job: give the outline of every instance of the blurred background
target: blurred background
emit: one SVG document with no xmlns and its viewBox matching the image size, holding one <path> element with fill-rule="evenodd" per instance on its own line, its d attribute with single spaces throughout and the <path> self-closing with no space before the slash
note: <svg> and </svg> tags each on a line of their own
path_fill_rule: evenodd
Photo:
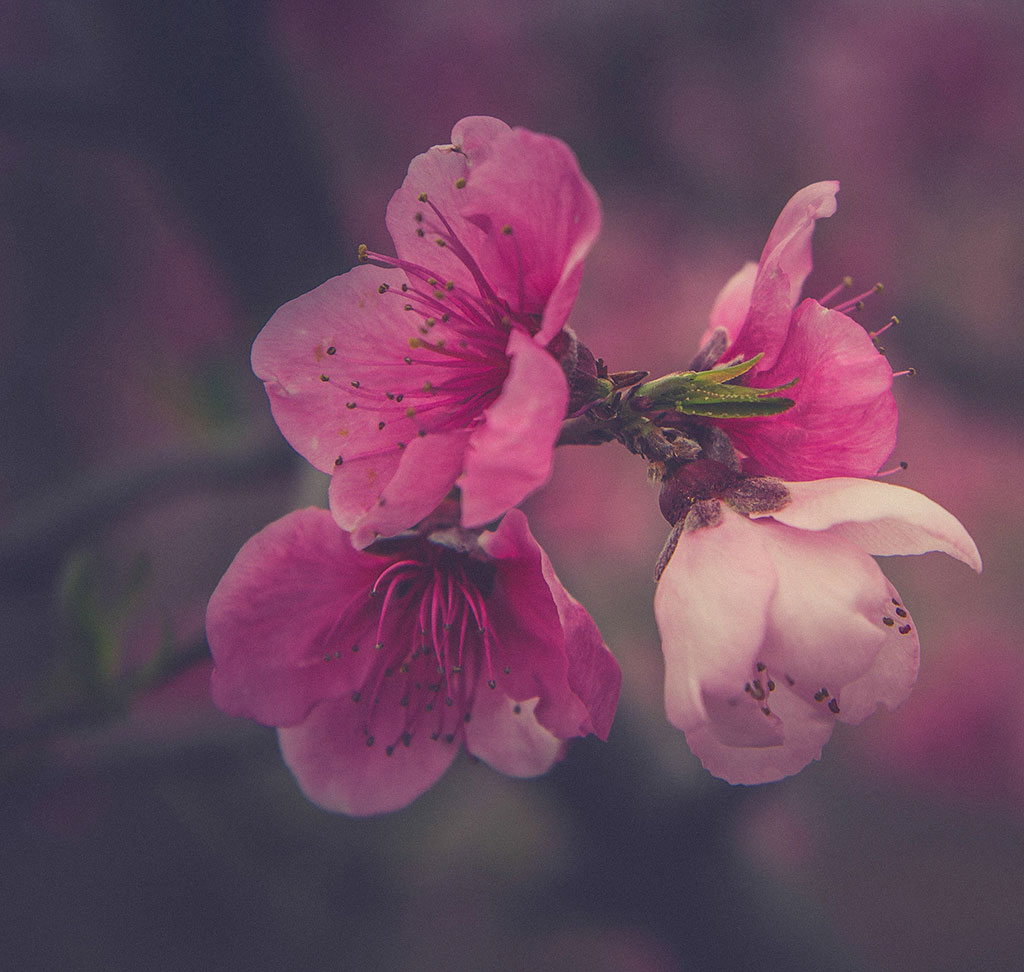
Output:
<svg viewBox="0 0 1024 972">
<path fill-rule="evenodd" d="M 623 970 L 1018 970 L 1024 950 L 1024 619 L 1020 598 L 1024 478 L 1024 329 L 1024 12 L 1015 0 L 789 0 L 765 4 L 693 0 L 385 0 L 164 0 L 0 0 L 0 910 L 0 960 L 17 970 Z M 383 211 L 413 155 L 447 139 L 455 120 L 484 113 L 567 140 L 603 201 L 605 221 L 570 324 L 613 368 L 667 371 L 689 363 L 717 291 L 744 260 L 757 258 L 779 209 L 796 189 L 825 177 L 842 180 L 838 215 L 818 225 L 809 295 L 822 295 L 845 275 L 887 287 L 858 317 L 870 330 L 899 315 L 884 341 L 893 367 L 919 373 L 899 380 L 901 482 L 953 509 L 977 539 L 987 565 L 981 578 L 938 554 L 885 564 L 920 626 L 924 655 L 919 687 L 901 710 L 837 732 L 822 761 L 781 784 L 736 789 L 709 777 L 664 719 L 651 571 L 666 532 L 642 464 L 617 447 L 562 449 L 552 484 L 527 505 L 533 527 L 566 584 L 593 613 L 625 672 L 624 694 L 610 741 L 581 740 L 546 778 L 517 782 L 464 759 L 407 811 L 363 821 L 332 816 L 306 803 L 280 760 L 272 730 L 226 718 L 210 704 L 203 618 L 207 597 L 243 541 L 273 519 L 326 493 L 279 436 L 247 358 L 252 339 L 277 306 L 351 266 L 358 242 L 388 250 Z"/>
</svg>

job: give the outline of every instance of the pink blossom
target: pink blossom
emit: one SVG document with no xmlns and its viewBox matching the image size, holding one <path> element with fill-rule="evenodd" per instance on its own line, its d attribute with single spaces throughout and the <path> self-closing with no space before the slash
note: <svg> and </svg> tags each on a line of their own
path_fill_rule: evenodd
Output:
<svg viewBox="0 0 1024 972">
<path fill-rule="evenodd" d="M 885 578 L 872 556 L 942 551 L 980 571 L 979 551 L 961 524 L 940 506 L 910 489 L 869 480 L 841 478 L 784 484 L 790 501 L 772 513 L 736 511 L 751 508 L 751 479 L 740 490 L 719 490 L 720 498 L 698 500 L 673 534 L 678 539 L 660 579 L 654 602 L 666 664 L 665 698 L 669 721 L 685 732 L 689 746 L 711 773 L 734 783 L 762 783 L 791 775 L 819 756 L 837 721 L 858 725 L 882 703 L 892 710 L 908 696 L 918 671 L 919 645 L 917 630 L 896 589 Z"/>
<path fill-rule="evenodd" d="M 796 379 L 797 383 L 784 393 L 795 401 L 795 407 L 776 415 L 716 420 L 756 470 L 798 481 L 837 476 L 874 475 L 891 452 L 896 440 L 897 410 L 891 391 L 892 369 L 861 326 L 841 311 L 852 303 L 830 308 L 811 298 L 798 301 L 811 267 L 811 237 L 815 221 L 835 213 L 838 182 L 820 182 L 804 188 L 788 202 L 774 226 L 758 265 L 747 263 L 724 287 L 712 310 L 711 325 L 704 338 L 706 366 L 764 355 L 740 383 L 755 387 L 777 387 Z"/>
<path fill-rule="evenodd" d="M 541 774 L 563 755 L 566 739 L 590 733 L 606 738 L 618 699 L 620 672 L 588 613 L 563 588 L 519 510 L 510 511 L 496 531 L 476 535 L 454 528 L 381 542 L 387 552 L 357 551 L 327 511 L 308 507 L 274 522 L 244 544 L 212 596 L 206 626 L 215 664 L 212 680 L 213 699 L 224 711 L 278 727 L 283 756 L 309 798 L 329 810 L 364 815 L 402 808 L 432 785 L 452 762 L 460 746 L 500 771 L 520 777 Z"/>
<path fill-rule="evenodd" d="M 279 308 L 254 342 L 253 370 L 265 381 L 275 419 L 292 445 L 316 467 L 333 475 L 330 494 L 333 515 L 359 548 L 411 526 L 433 510 L 456 482 L 461 489 L 463 526 L 476 527 L 494 520 L 547 480 L 551 471 L 553 445 L 568 403 L 568 383 L 554 352 L 573 342 L 561 333 L 578 291 L 585 256 L 600 228 L 599 203 L 567 146 L 556 139 L 507 126 L 494 118 L 472 117 L 455 125 L 451 145 L 434 147 L 412 161 L 406 179 L 388 205 L 387 220 L 398 258 L 362 251 L 363 258 L 387 267 L 360 266 Z"/>
</svg>

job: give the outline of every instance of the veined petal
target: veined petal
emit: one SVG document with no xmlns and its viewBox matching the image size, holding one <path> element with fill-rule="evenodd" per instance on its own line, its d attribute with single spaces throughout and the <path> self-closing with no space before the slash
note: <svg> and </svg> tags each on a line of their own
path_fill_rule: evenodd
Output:
<svg viewBox="0 0 1024 972">
<path fill-rule="evenodd" d="M 509 338 L 508 351 L 511 361 L 510 369 L 499 397 L 485 412 L 485 422 L 473 432 L 465 462 L 465 472 L 459 483 L 462 490 L 463 524 L 468 527 L 482 526 L 520 502 L 549 478 L 553 462 L 553 448 L 568 404 L 568 385 L 561 367 L 548 352 L 522 332 L 514 331 Z"/>
<path fill-rule="evenodd" d="M 207 635 L 215 663 L 211 690 L 216 704 L 231 715 L 246 716 L 266 724 L 281 726 L 299 723 L 319 700 L 343 696 L 358 688 L 366 676 L 370 651 L 352 652 L 352 645 L 372 646 L 373 617 L 358 610 L 381 568 L 379 559 L 356 551 L 325 509 L 309 508 L 291 513 L 269 525 L 244 544 L 211 596 L 207 612 Z"/>
<path fill-rule="evenodd" d="M 278 730 L 282 755 L 306 796 L 324 809 L 359 816 L 388 812 L 405 807 L 434 784 L 452 763 L 459 747 L 441 740 L 419 739 L 412 746 L 396 745 L 389 756 L 384 743 L 401 735 L 403 710 L 397 705 L 382 705 L 374 727 L 379 739 L 368 745 L 363 729 L 364 713 L 359 705 L 345 699 L 320 703 L 301 725 Z"/>
<path fill-rule="evenodd" d="M 836 478 L 810 482 L 786 483 L 793 500 L 789 505 L 771 514 L 776 521 L 802 530 L 827 531 L 832 535 L 842 537 L 869 553 L 878 556 L 921 554 L 933 551 L 944 552 L 980 572 L 982 562 L 976 545 L 961 523 L 950 513 L 930 499 L 908 488 L 887 483 L 855 478 Z"/>
</svg>

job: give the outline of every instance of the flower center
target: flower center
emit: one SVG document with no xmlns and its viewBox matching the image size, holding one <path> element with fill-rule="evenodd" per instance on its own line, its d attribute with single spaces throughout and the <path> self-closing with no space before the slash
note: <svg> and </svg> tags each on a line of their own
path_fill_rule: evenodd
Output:
<svg viewBox="0 0 1024 972">
<path fill-rule="evenodd" d="M 378 617 L 373 650 L 377 655 L 361 691 L 353 693 L 353 701 L 366 707 L 362 729 L 368 746 L 375 745 L 381 732 L 386 730 L 385 749 L 390 756 L 398 745 L 410 746 L 414 738 L 428 734 L 432 740 L 452 743 L 463 738 L 479 688 L 485 683 L 492 691 L 510 670 L 488 616 L 486 601 L 494 580 L 493 566 L 439 545 L 429 544 L 423 556 L 395 561 L 380 573 L 371 591 L 367 610 Z M 400 710 L 399 731 L 395 733 L 395 706 Z"/>
</svg>

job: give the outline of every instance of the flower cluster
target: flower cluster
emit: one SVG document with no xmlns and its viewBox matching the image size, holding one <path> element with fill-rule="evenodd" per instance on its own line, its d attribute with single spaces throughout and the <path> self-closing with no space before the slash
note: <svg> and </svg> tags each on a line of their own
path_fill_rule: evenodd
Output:
<svg viewBox="0 0 1024 972">
<path fill-rule="evenodd" d="M 920 642 L 909 612 L 872 557 L 941 550 L 980 570 L 975 544 L 952 515 L 914 491 L 873 479 L 896 442 L 893 372 L 867 332 L 847 315 L 860 298 L 835 305 L 799 296 L 810 270 L 813 222 L 834 212 L 838 183 L 822 181 L 797 193 L 780 215 L 761 257 L 730 280 L 712 309 L 710 328 L 690 369 L 651 379 L 647 371 L 612 372 L 566 327 L 588 252 L 598 235 L 601 213 L 596 195 L 563 142 L 480 116 L 458 122 L 450 142 L 415 158 L 386 212 L 395 256 L 359 248 L 360 265 L 278 309 L 256 340 L 251 357 L 281 431 L 300 454 L 330 477 L 330 510 L 298 510 L 271 524 L 244 545 L 211 598 L 206 628 L 214 658 L 213 697 L 223 710 L 277 727 L 284 759 L 311 800 L 330 810 L 367 815 L 405 806 L 438 779 L 462 748 L 502 772 L 526 777 L 547 771 L 575 736 L 609 733 L 620 688 L 620 671 L 587 611 L 564 589 L 517 506 L 550 477 L 556 442 L 619 442 L 649 463 L 671 533 L 656 569 L 655 611 L 666 658 L 666 711 L 710 772 L 736 783 L 764 782 L 792 774 L 818 756 L 836 721 L 859 723 L 881 703 L 894 708 L 908 694 L 917 672 Z"/>
</svg>

